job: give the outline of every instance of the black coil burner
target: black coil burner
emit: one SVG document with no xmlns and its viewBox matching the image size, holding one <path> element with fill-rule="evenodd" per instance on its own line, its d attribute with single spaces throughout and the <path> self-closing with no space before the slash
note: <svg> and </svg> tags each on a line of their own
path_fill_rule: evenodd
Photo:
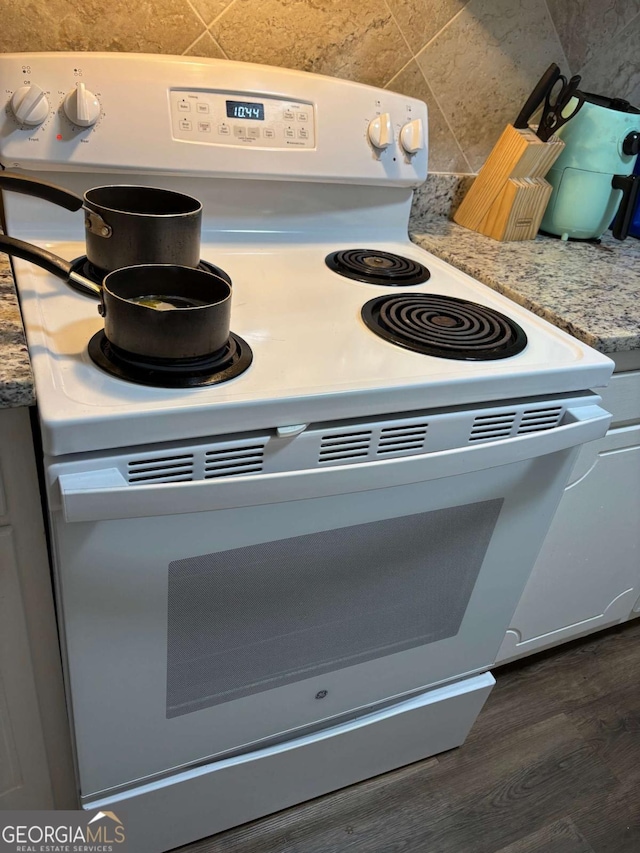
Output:
<svg viewBox="0 0 640 853">
<path fill-rule="evenodd" d="M 415 261 L 399 255 L 378 250 L 358 249 L 349 249 L 335 252 L 328 255 L 325 260 L 328 267 L 342 276 L 358 281 L 373 284 L 387 286 L 405 286 L 418 284 L 426 282 L 430 277 L 430 271 L 421 264 Z"/>
<path fill-rule="evenodd" d="M 143 385 L 168 388 L 184 388 L 199 387 L 217 384 L 227 381 L 243 373 L 251 364 L 253 355 L 249 345 L 240 337 L 231 333 L 227 344 L 215 353 L 202 357 L 186 359 L 170 359 L 146 358 L 123 350 L 113 345 L 106 337 L 104 331 L 100 331 L 91 338 L 88 347 L 89 354 L 94 363 L 108 373 L 120 379 Z"/>
<path fill-rule="evenodd" d="M 101 285 L 103 280 L 108 273 L 92 264 L 85 255 L 74 259 L 71 263 L 71 272 L 79 274 L 85 277 L 96 284 Z M 232 285 L 231 279 L 227 273 L 213 264 L 201 259 L 197 269 L 215 274 L 224 280 L 227 284 Z M 91 298 L 98 299 L 98 295 L 86 290 L 72 280 L 66 283 L 76 291 Z"/>
<path fill-rule="evenodd" d="M 368 302 L 362 308 L 362 316 L 365 323 L 375 334 L 397 345 L 416 352 L 444 358 L 463 360 L 488 360 L 506 358 L 521 352 L 527 345 L 526 335 L 522 328 L 505 316 L 491 308 L 461 299 L 434 294 L 402 294 L 379 297 Z"/>
</svg>

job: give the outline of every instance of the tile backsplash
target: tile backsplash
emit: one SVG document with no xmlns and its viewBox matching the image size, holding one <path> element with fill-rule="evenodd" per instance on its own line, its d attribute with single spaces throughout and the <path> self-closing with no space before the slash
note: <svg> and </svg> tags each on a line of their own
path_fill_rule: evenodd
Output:
<svg viewBox="0 0 640 853">
<path fill-rule="evenodd" d="M 513 120 L 523 100 L 550 62 L 556 61 L 565 72 L 583 74 L 583 89 L 640 102 L 640 0 L 335 0 L 139 0 L 133 4 L 127 0 L 30 0 L 30 3 L 3 3 L 0 52 L 23 52 L 62 50 L 119 51 L 177 54 L 222 58 L 283 66 L 350 79 L 390 89 L 425 100 L 429 106 L 430 173 L 468 175 L 478 171 L 506 123 Z"/>
</svg>

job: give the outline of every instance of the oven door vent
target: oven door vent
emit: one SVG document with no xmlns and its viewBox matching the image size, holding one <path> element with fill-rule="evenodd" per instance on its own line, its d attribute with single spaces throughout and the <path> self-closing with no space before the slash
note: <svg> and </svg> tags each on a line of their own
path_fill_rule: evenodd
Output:
<svg viewBox="0 0 640 853">
<path fill-rule="evenodd" d="M 427 434 L 428 424 L 425 422 L 385 428 L 381 430 L 377 448 L 377 455 L 383 455 L 399 454 L 407 452 L 420 453 L 424 448 Z"/>
<path fill-rule="evenodd" d="M 264 441 L 246 441 L 248 442 L 221 444 L 206 451 L 204 455 L 204 479 L 210 479 L 259 473 L 263 471 L 264 463 L 264 451 L 265 445 Z"/>
<path fill-rule="evenodd" d="M 374 425 L 369 429 L 364 427 L 350 432 L 340 431 L 333 433 L 326 433 L 321 436 L 318 457 L 318 464 L 335 464 L 366 461 L 372 461 L 377 458 L 392 457 L 424 452 L 428 426 L 427 422 L 414 419 L 407 419 L 392 426 Z"/>
<path fill-rule="evenodd" d="M 486 442 L 503 440 L 541 431 L 551 431 L 561 425 L 567 408 L 574 402 L 574 398 L 512 401 L 505 406 L 479 406 L 473 410 L 457 407 L 453 409 L 403 416 L 384 417 L 377 421 L 361 419 L 345 423 L 318 423 L 284 438 L 275 430 L 220 437 L 203 442 L 157 445 L 154 450 L 138 447 L 130 454 L 106 458 L 103 467 L 116 469 L 131 486 L 169 484 L 191 481 L 218 480 L 251 476 L 376 462 L 385 463 L 394 459 L 444 451 Z M 580 395 L 575 401 L 581 405 L 584 401 Z M 87 470 L 81 462 L 76 470 Z"/>
<path fill-rule="evenodd" d="M 522 434 L 554 428 L 559 425 L 563 412 L 563 407 L 559 406 L 529 410 L 525 410 L 521 419 L 517 434 Z"/>
<path fill-rule="evenodd" d="M 516 412 L 510 411 L 478 416 L 474 419 L 469 436 L 469 441 L 472 442 L 508 437 L 513 434 L 516 418 Z"/>
<path fill-rule="evenodd" d="M 177 482 L 228 477 L 250 474 L 261 473 L 264 468 L 264 452 L 266 439 L 253 437 L 243 440 L 196 446 L 170 456 L 166 451 L 157 454 L 127 459 L 127 479 L 130 485 L 136 485 Z"/>
<path fill-rule="evenodd" d="M 358 431 L 330 434 L 321 436 L 318 460 L 319 464 L 332 464 L 343 461 L 347 462 L 354 461 L 369 455 L 372 437 L 372 430 L 358 430 Z"/>
<path fill-rule="evenodd" d="M 190 453 L 172 456 L 162 455 L 149 456 L 128 461 L 127 470 L 127 479 L 130 484 L 137 485 L 148 483 L 177 482 L 194 480 L 194 456 Z"/>
<path fill-rule="evenodd" d="M 496 412 L 490 414 L 478 416 L 474 419 L 468 441 L 472 442 L 503 438 L 551 429 L 560 424 L 564 411 L 564 406 L 542 406 L 538 408 L 526 409 L 516 411 Z"/>
</svg>

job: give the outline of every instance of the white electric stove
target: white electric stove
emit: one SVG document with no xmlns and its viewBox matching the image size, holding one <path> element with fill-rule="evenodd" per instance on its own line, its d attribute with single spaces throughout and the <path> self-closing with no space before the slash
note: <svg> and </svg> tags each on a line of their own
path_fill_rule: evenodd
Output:
<svg viewBox="0 0 640 853">
<path fill-rule="evenodd" d="M 97 364 L 87 346 L 103 327 L 96 302 L 24 260 L 14 264 L 36 383 L 65 668 L 82 807 L 114 810 L 136 840 L 136 850 L 164 850 L 462 743 L 492 685 L 491 667 L 581 444 L 604 435 L 610 418 L 591 389 L 607 384 L 613 362 L 411 243 L 406 231 L 413 192 L 427 173 L 427 114 L 425 104 L 392 92 L 293 71 L 214 60 L 108 54 L 0 55 L 0 89 L 8 99 L 0 130 L 0 163 L 78 192 L 103 184 L 130 183 L 164 187 L 197 196 L 204 205 L 202 256 L 232 279 L 231 330 L 251 353 L 246 369 L 228 380 L 175 388 Z M 5 193 L 7 232 L 71 260 L 84 254 L 83 218 L 33 198 Z"/>
</svg>

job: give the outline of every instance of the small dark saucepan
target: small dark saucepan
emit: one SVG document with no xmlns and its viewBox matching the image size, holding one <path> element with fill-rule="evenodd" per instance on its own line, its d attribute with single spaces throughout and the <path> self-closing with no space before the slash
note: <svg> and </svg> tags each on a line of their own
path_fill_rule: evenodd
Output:
<svg viewBox="0 0 640 853">
<path fill-rule="evenodd" d="M 200 246 L 202 205 L 198 200 L 187 195 L 159 188 L 129 185 L 102 186 L 87 190 L 82 197 L 53 184 L 5 171 L 0 173 L 0 189 L 38 197 L 73 211 L 84 209 L 86 236 L 86 252 L 88 260 L 103 273 L 127 266 L 150 263 L 169 264 L 197 267 L 200 260 Z"/>
<path fill-rule="evenodd" d="M 91 294 L 100 296 L 99 312 L 105 319 L 105 334 L 110 343 L 126 352 L 149 358 L 186 359 L 212 355 L 228 343 L 230 328 L 231 286 L 213 273 L 177 265 L 136 265 L 113 271 L 105 277 L 101 287 L 71 270 L 71 264 L 56 255 L 20 240 L 0 235 L 0 251 L 30 261 L 67 282 L 81 287 Z"/>
</svg>

